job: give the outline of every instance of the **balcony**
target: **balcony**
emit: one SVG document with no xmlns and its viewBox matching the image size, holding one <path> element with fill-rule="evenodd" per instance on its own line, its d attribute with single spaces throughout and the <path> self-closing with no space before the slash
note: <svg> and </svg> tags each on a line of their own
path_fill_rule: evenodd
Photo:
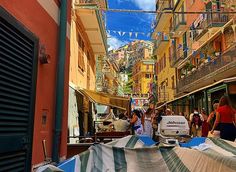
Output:
<svg viewBox="0 0 236 172">
<path fill-rule="evenodd" d="M 159 35 L 156 42 L 155 42 L 154 46 L 154 50 L 155 54 L 159 54 L 166 48 L 169 43 L 169 37 L 168 35 L 163 33 L 159 33 Z"/>
<path fill-rule="evenodd" d="M 175 38 L 176 36 L 176 38 L 181 37 L 183 33 L 184 33 L 187 28 L 187 23 L 184 15 L 182 14 L 177 14 L 177 16 L 176 14 L 174 18 L 174 22 L 173 24 L 171 36 Z"/>
<path fill-rule="evenodd" d="M 205 40 L 211 35 L 212 35 L 228 22 L 229 22 L 229 15 L 225 14 L 211 14 L 204 18 L 198 19 L 194 22 L 200 22 L 198 23 L 193 23 L 192 30 L 193 34 L 193 38 L 195 41 L 199 41 L 201 42 Z M 198 27 L 194 27 L 195 24 Z"/>
<path fill-rule="evenodd" d="M 105 29 L 105 23 L 104 19 L 105 19 L 102 13 L 98 8 L 106 8 L 107 4 L 106 0 L 80 0 L 76 0 L 73 6 L 75 13 L 76 22 L 83 26 L 84 30 L 87 35 L 94 54 L 99 55 L 103 55 L 107 53 L 107 39 Z"/>
<path fill-rule="evenodd" d="M 97 6 L 99 8 L 107 8 L 107 1 L 105 0 L 75 0 L 75 4 L 81 6 Z"/>
<path fill-rule="evenodd" d="M 173 1 L 169 0 L 158 0 L 157 3 L 157 10 L 165 12 L 170 12 L 168 13 L 159 13 L 156 18 L 157 22 L 156 29 L 155 27 L 155 32 L 164 32 L 168 33 L 169 32 L 170 20 L 172 16 L 172 13 L 171 13 L 173 9 L 173 6 L 171 2 Z"/>
<path fill-rule="evenodd" d="M 208 85 L 225 78 L 233 76 L 236 72 L 236 44 L 230 48 L 221 55 L 217 57 L 209 62 L 207 60 L 198 67 L 197 69 L 193 70 L 186 75 L 182 78 L 179 81 L 177 85 L 177 90 L 178 94 L 186 92 L 190 92 L 192 91 Z"/>
<path fill-rule="evenodd" d="M 178 50 L 174 52 L 173 57 L 171 59 L 170 64 L 172 68 L 177 68 L 184 58 L 184 56 L 183 49 L 181 48 L 179 49 Z"/>
</svg>

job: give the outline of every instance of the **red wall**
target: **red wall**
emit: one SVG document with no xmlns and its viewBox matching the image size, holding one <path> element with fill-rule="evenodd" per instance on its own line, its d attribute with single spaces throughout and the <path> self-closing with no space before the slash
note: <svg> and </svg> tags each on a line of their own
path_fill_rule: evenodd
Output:
<svg viewBox="0 0 236 172">
<path fill-rule="evenodd" d="M 44 157 L 42 144 L 42 140 L 45 139 L 47 146 L 48 156 L 51 157 L 52 149 L 52 143 L 54 127 L 55 105 L 56 80 L 57 62 L 58 33 L 59 28 L 56 22 L 51 17 L 36 0 L 0 0 L 0 5 L 4 8 L 19 21 L 29 30 L 35 34 L 39 38 L 40 44 L 44 45 L 46 49 L 46 53 L 50 55 L 50 64 L 43 64 L 38 63 L 37 85 L 36 92 L 36 101 L 34 119 L 33 151 L 32 154 L 32 165 L 38 164 L 44 161 Z M 69 67 L 69 59 L 70 55 L 69 50 L 69 40 L 67 37 L 67 46 L 65 72 L 64 102 L 63 111 L 63 123 L 60 152 L 60 156 L 66 156 L 67 128 L 68 105 Z M 47 120 L 46 125 L 42 125 L 42 116 L 43 112 L 47 112 Z M 70 23 L 70 8 L 72 4 L 68 3 L 68 23 Z M 58 0 L 54 0 L 58 6 L 59 5 Z"/>
<path fill-rule="evenodd" d="M 205 11 L 205 3 L 201 0 L 194 0 L 196 1 L 192 4 L 189 3 L 191 2 L 186 1 L 186 7 L 187 11 L 191 12 L 200 11 Z M 187 14 L 187 25 L 189 26 L 193 23 L 195 19 L 199 17 L 199 14 Z"/>
</svg>

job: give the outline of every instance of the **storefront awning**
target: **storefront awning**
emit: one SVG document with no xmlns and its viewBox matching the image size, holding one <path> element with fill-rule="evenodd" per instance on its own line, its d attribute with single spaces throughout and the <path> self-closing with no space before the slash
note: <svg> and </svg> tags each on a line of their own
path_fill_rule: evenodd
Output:
<svg viewBox="0 0 236 172">
<path fill-rule="evenodd" d="M 191 95 L 197 92 L 201 91 L 205 89 L 207 89 L 214 86 L 220 84 L 220 83 L 224 84 L 222 83 L 227 83 L 236 82 L 236 77 L 232 77 L 224 79 L 223 79 L 219 81 L 209 85 L 193 91 L 189 93 L 186 94 L 174 99 L 175 100 L 171 100 L 165 103 L 167 104 L 167 105 L 173 102 L 181 99 Z M 159 107 L 157 108 L 159 108 L 163 106 L 163 105 Z"/>
<path fill-rule="evenodd" d="M 128 110 L 129 108 L 130 100 L 131 99 L 118 96 L 110 95 L 111 94 L 102 93 L 90 90 L 84 89 L 77 89 L 77 91 L 88 98 L 91 102 L 100 104 L 114 107 L 125 110 Z"/>
</svg>

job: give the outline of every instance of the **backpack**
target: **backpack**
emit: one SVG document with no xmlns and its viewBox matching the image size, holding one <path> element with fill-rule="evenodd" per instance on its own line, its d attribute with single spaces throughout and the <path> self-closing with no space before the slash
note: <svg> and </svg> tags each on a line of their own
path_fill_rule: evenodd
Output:
<svg viewBox="0 0 236 172">
<path fill-rule="evenodd" d="M 192 121 L 192 125 L 193 123 L 196 127 L 197 125 L 200 126 L 202 125 L 202 121 L 200 117 L 199 113 L 194 113 Z"/>
</svg>

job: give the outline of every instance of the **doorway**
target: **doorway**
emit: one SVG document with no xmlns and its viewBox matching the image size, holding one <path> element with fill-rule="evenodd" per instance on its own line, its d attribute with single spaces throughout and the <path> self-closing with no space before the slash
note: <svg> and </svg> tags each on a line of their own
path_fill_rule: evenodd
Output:
<svg viewBox="0 0 236 172">
<path fill-rule="evenodd" d="M 4 9 L 0 6 L 0 167 L 1 171 L 31 171 L 32 147 L 34 114 L 36 82 L 37 76 L 37 63 L 38 39 Z"/>
</svg>

